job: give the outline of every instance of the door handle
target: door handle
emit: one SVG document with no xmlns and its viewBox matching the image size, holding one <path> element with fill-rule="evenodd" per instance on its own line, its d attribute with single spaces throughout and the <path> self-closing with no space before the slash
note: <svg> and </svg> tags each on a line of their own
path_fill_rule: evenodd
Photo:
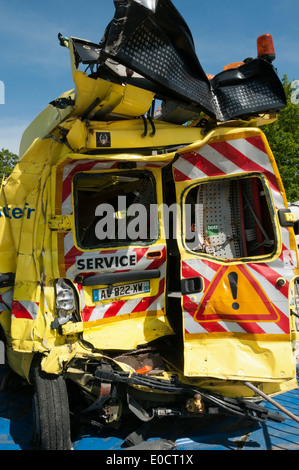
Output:
<svg viewBox="0 0 299 470">
<path fill-rule="evenodd" d="M 160 278 L 160 270 L 151 270 L 135 271 L 133 270 L 128 272 L 108 273 L 98 274 L 92 275 L 85 277 L 82 281 L 82 286 L 87 286 L 108 285 L 117 283 L 134 282 L 153 279 Z"/>
<path fill-rule="evenodd" d="M 204 288 L 203 278 L 201 277 L 193 277 L 195 278 L 182 279 L 181 282 L 181 290 L 183 295 L 186 295 L 194 293 L 202 292 Z"/>
<path fill-rule="evenodd" d="M 146 258 L 149 259 L 161 259 L 163 255 L 161 250 L 156 250 L 158 251 L 147 252 L 146 254 Z"/>
</svg>

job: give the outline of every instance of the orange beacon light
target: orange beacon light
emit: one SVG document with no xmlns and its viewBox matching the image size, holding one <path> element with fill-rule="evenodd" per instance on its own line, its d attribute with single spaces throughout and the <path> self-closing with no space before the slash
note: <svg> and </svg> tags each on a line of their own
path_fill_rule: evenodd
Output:
<svg viewBox="0 0 299 470">
<path fill-rule="evenodd" d="M 270 62 L 271 62 L 276 58 L 273 39 L 271 34 L 265 34 L 260 36 L 259 36 L 257 40 L 257 46 L 258 58 L 262 58 Z"/>
</svg>

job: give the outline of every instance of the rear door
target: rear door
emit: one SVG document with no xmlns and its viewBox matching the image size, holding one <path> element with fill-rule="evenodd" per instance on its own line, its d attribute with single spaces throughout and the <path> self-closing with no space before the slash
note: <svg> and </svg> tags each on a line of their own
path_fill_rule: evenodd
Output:
<svg viewBox="0 0 299 470">
<path fill-rule="evenodd" d="M 173 333 L 165 316 L 165 279 L 166 261 L 165 236 L 158 217 L 158 205 L 162 203 L 161 172 L 162 164 L 157 163 L 150 165 L 141 162 L 127 163 L 111 160 L 107 161 L 91 160 L 79 158 L 66 161 L 55 169 L 55 181 L 56 217 L 69 218 L 70 230 L 52 235 L 56 238 L 58 257 L 59 277 L 68 279 L 78 292 L 81 318 L 84 326 L 83 337 L 97 348 L 106 349 L 130 349 L 165 335 Z"/>
<path fill-rule="evenodd" d="M 263 135 L 258 131 L 245 131 L 231 130 L 219 136 L 216 131 L 208 142 L 180 155 L 174 164 L 173 170 L 178 204 L 182 210 L 182 221 L 178 225 L 178 245 L 181 259 L 180 269 L 182 300 L 184 350 L 184 371 L 185 375 L 235 379 L 278 380 L 291 378 L 295 375 L 290 338 L 289 295 L 290 282 L 297 272 L 297 255 L 287 227 L 280 226 L 278 215 L 280 209 L 285 210 L 285 202 L 281 194 L 281 184 L 274 160 Z"/>
</svg>

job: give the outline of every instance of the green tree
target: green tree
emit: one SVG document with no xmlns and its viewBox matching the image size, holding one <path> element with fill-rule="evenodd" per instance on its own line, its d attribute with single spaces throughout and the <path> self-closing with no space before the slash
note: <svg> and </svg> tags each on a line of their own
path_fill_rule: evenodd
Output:
<svg viewBox="0 0 299 470">
<path fill-rule="evenodd" d="M 285 74 L 282 81 L 285 91 L 287 99 L 287 106 L 279 113 L 277 121 L 267 126 L 263 126 L 262 129 L 267 138 L 275 158 L 282 178 L 286 193 L 289 202 L 293 202 L 299 200 L 299 104 L 295 104 L 291 102 L 292 88 L 292 84 Z"/>
<path fill-rule="evenodd" d="M 2 148 L 2 150 L 0 150 L 0 178 L 2 179 L 3 175 L 7 176 L 11 173 L 17 162 L 19 158 L 18 156 L 10 152 L 9 150 Z"/>
</svg>

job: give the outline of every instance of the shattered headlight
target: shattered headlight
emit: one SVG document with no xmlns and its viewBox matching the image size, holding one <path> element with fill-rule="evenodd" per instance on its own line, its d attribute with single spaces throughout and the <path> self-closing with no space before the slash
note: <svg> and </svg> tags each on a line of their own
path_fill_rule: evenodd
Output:
<svg viewBox="0 0 299 470">
<path fill-rule="evenodd" d="M 62 325 L 73 319 L 73 316 L 76 312 L 76 302 L 75 293 L 71 286 L 62 278 L 58 279 L 55 285 L 56 297 L 56 308 L 58 316 L 58 324 Z"/>
</svg>

